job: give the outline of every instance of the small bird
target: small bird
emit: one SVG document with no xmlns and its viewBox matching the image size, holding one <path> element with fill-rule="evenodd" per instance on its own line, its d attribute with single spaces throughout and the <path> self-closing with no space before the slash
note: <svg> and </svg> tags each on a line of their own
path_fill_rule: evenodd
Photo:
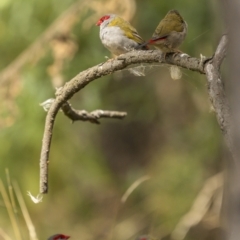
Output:
<svg viewBox="0 0 240 240">
<path fill-rule="evenodd" d="M 149 48 L 145 45 L 141 47 L 140 46 L 145 43 L 144 41 L 139 35 L 137 31 L 130 23 L 126 21 L 122 18 L 114 14 L 107 14 L 100 18 L 96 24 L 98 26 L 100 26 L 100 38 L 103 44 L 109 51 L 115 55 L 119 55 L 128 52 L 132 50 L 137 49 L 147 50 Z"/>
<path fill-rule="evenodd" d="M 52 236 L 47 239 L 48 240 L 65 240 L 70 238 L 71 237 L 63 234 L 56 234 Z"/>
<path fill-rule="evenodd" d="M 160 22 L 152 36 L 152 38 L 144 44 L 141 46 L 144 46 L 145 44 L 154 45 L 161 50 L 166 53 L 169 52 L 180 52 L 177 49 L 181 44 L 185 38 L 187 33 L 187 28 L 188 28 L 187 24 L 177 10 L 170 10 L 167 14 Z"/>
</svg>

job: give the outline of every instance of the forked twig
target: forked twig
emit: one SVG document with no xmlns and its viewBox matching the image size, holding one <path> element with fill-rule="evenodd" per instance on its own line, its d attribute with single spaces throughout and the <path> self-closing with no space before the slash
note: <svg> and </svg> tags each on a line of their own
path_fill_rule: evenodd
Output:
<svg viewBox="0 0 240 240">
<path fill-rule="evenodd" d="M 99 118 L 107 118 L 122 119 L 128 114 L 125 112 L 114 111 L 102 110 L 95 110 L 91 112 L 88 112 L 84 110 L 77 110 L 71 107 L 71 106 L 68 102 L 64 102 L 62 106 L 61 105 L 61 109 L 67 117 L 71 119 L 73 122 L 76 121 L 88 121 L 92 123 L 99 124 L 100 124 Z"/>
</svg>

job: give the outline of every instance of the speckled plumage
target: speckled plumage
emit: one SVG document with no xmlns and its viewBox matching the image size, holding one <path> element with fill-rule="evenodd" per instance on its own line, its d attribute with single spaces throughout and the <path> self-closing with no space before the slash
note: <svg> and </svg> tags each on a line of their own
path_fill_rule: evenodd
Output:
<svg viewBox="0 0 240 240">
<path fill-rule="evenodd" d="M 103 44 L 109 51 L 115 55 L 119 55 L 130 51 L 134 49 L 149 49 L 145 46 L 139 48 L 139 46 L 143 44 L 144 40 L 140 37 L 136 29 L 130 25 L 131 24 L 120 17 L 114 14 L 109 14 L 104 16 L 98 21 L 97 25 L 100 26 L 100 38 Z"/>
</svg>

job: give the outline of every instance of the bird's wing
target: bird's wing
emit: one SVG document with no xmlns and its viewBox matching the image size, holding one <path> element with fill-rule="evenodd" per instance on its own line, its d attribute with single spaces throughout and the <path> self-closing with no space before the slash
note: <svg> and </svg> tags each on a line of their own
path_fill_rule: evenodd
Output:
<svg viewBox="0 0 240 240">
<path fill-rule="evenodd" d="M 163 19 L 159 24 L 154 33 L 152 37 L 153 39 L 157 39 L 166 38 L 172 31 L 181 32 L 184 30 L 184 26 L 182 22 L 183 21 L 175 21 L 167 19 Z"/>
<path fill-rule="evenodd" d="M 144 41 L 139 35 L 136 29 L 129 23 L 120 17 L 116 17 L 110 22 L 108 26 L 110 27 L 113 26 L 117 26 L 122 29 L 126 37 L 129 37 L 127 38 L 131 39 L 140 44 L 144 43 Z"/>
</svg>

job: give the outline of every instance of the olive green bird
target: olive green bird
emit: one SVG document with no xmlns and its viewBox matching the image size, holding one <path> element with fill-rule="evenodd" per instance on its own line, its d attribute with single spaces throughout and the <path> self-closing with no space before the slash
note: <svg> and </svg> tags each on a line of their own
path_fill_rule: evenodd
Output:
<svg viewBox="0 0 240 240">
<path fill-rule="evenodd" d="M 160 49 L 162 51 L 166 53 L 167 52 L 171 52 L 180 51 L 176 49 L 181 45 L 181 44 L 185 38 L 187 33 L 187 24 L 177 10 L 170 10 L 165 17 L 161 20 L 154 33 L 153 34 L 151 39 L 141 46 L 142 47 L 146 45 L 153 45 Z"/>
</svg>

